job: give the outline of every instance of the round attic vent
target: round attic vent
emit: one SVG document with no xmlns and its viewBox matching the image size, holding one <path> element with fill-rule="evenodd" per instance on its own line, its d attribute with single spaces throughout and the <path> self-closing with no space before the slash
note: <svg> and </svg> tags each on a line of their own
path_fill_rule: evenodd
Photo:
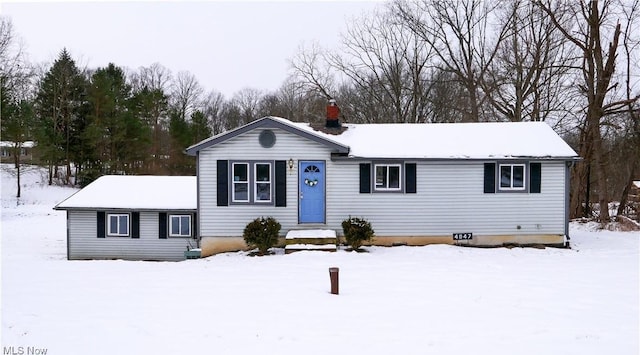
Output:
<svg viewBox="0 0 640 355">
<path fill-rule="evenodd" d="M 259 142 L 261 146 L 265 148 L 269 148 L 273 147 L 276 141 L 276 137 L 273 131 L 269 130 L 265 130 L 260 133 L 259 138 Z"/>
</svg>

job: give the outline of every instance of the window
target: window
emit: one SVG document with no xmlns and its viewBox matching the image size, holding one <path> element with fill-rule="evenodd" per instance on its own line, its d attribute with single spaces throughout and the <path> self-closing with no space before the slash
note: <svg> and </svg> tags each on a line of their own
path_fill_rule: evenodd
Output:
<svg viewBox="0 0 640 355">
<path fill-rule="evenodd" d="M 232 171 L 233 176 L 232 199 L 233 202 L 249 202 L 249 163 L 233 163 L 233 173 Z"/>
<path fill-rule="evenodd" d="M 191 237 L 191 215 L 170 215 L 169 219 L 170 223 L 169 230 L 170 230 L 169 237 Z"/>
<path fill-rule="evenodd" d="M 232 181 L 231 192 L 232 196 L 231 203 L 250 204 L 254 203 L 259 204 L 268 204 L 273 202 L 273 162 L 232 162 L 232 172 L 231 177 Z"/>
<path fill-rule="evenodd" d="M 500 190 L 525 190 L 525 164 L 501 164 L 499 171 L 499 186 Z"/>
<path fill-rule="evenodd" d="M 401 168 L 400 164 L 375 164 L 375 190 L 380 191 L 397 191 L 401 190 Z"/>
<path fill-rule="evenodd" d="M 271 164 L 267 163 L 256 163 L 254 171 L 255 173 L 255 197 L 255 202 L 271 202 Z"/>
<path fill-rule="evenodd" d="M 108 236 L 129 236 L 129 214 L 108 214 L 107 221 L 108 219 Z"/>
</svg>

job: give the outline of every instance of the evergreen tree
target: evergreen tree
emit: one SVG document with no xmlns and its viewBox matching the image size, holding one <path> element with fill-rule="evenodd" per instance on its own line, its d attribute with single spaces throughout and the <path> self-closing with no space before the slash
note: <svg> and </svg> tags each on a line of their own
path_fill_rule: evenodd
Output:
<svg viewBox="0 0 640 355">
<path fill-rule="evenodd" d="M 86 80 L 67 51 L 64 48 L 51 68 L 44 76 L 40 82 L 36 102 L 37 125 L 38 129 L 37 134 L 39 149 L 43 159 L 47 162 L 49 169 L 49 184 L 52 184 L 53 174 L 57 175 L 58 166 L 62 164 L 66 167 L 63 183 L 70 184 L 74 140 L 82 133 L 75 130 L 85 127 L 86 114 L 84 110 L 86 97 Z"/>
<path fill-rule="evenodd" d="M 111 63 L 105 68 L 99 68 L 92 76 L 88 96 L 90 115 L 89 113 L 90 122 L 86 131 L 86 137 L 92 144 L 94 148 L 89 171 L 84 174 L 84 184 L 102 174 L 125 174 L 134 173 L 142 167 L 147 156 L 148 146 L 150 141 L 148 127 L 136 115 L 136 102 L 132 97 L 131 88 L 126 79 L 122 69 Z"/>
<path fill-rule="evenodd" d="M 164 121 L 166 117 L 168 109 L 168 98 L 162 89 L 152 89 L 146 86 L 133 93 L 131 108 L 135 117 L 137 117 L 145 127 L 146 136 L 140 137 L 149 141 L 146 158 L 144 159 L 147 163 L 143 172 L 158 173 L 162 173 L 166 170 L 163 164 L 163 159 L 168 153 L 166 146 L 162 146 L 162 140 L 165 134 L 164 129 Z"/>
<path fill-rule="evenodd" d="M 195 174 L 195 162 L 193 158 L 189 157 L 184 154 L 184 149 L 191 145 L 192 139 L 192 134 L 190 124 L 184 117 L 180 110 L 170 110 L 169 132 L 171 137 L 170 162 L 170 173 L 175 175 L 188 174 Z"/>
<path fill-rule="evenodd" d="M 197 143 L 205 139 L 210 137 L 212 133 L 211 129 L 208 124 L 207 119 L 202 111 L 196 110 L 191 116 L 191 140 L 190 145 Z"/>
</svg>

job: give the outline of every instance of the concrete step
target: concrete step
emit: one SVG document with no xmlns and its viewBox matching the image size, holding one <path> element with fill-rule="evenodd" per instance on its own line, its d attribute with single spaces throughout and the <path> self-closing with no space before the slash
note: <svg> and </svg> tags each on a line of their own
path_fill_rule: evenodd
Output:
<svg viewBox="0 0 640 355">
<path fill-rule="evenodd" d="M 287 234 L 285 240 L 286 244 L 285 249 L 286 254 L 298 251 L 307 250 L 328 251 L 332 252 L 337 250 L 337 238 L 335 230 L 317 229 L 302 229 L 300 230 L 290 230 Z"/>
</svg>

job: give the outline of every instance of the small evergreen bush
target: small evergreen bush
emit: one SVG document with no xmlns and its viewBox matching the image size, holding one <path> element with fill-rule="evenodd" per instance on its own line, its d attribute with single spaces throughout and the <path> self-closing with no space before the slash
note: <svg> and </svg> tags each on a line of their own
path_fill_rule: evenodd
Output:
<svg viewBox="0 0 640 355">
<path fill-rule="evenodd" d="M 260 217 L 247 224 L 243 232 L 243 237 L 246 243 L 253 248 L 258 248 L 260 255 L 264 255 L 269 251 L 267 250 L 278 243 L 278 237 L 281 226 L 273 217 L 263 218 L 265 217 Z"/>
<path fill-rule="evenodd" d="M 371 226 L 370 222 L 369 222 L 362 218 L 354 217 L 350 217 L 342 222 L 343 231 L 347 244 L 351 246 L 353 250 L 357 250 L 361 247 L 364 242 L 369 242 L 373 240 L 374 236 L 374 231 Z"/>
</svg>

